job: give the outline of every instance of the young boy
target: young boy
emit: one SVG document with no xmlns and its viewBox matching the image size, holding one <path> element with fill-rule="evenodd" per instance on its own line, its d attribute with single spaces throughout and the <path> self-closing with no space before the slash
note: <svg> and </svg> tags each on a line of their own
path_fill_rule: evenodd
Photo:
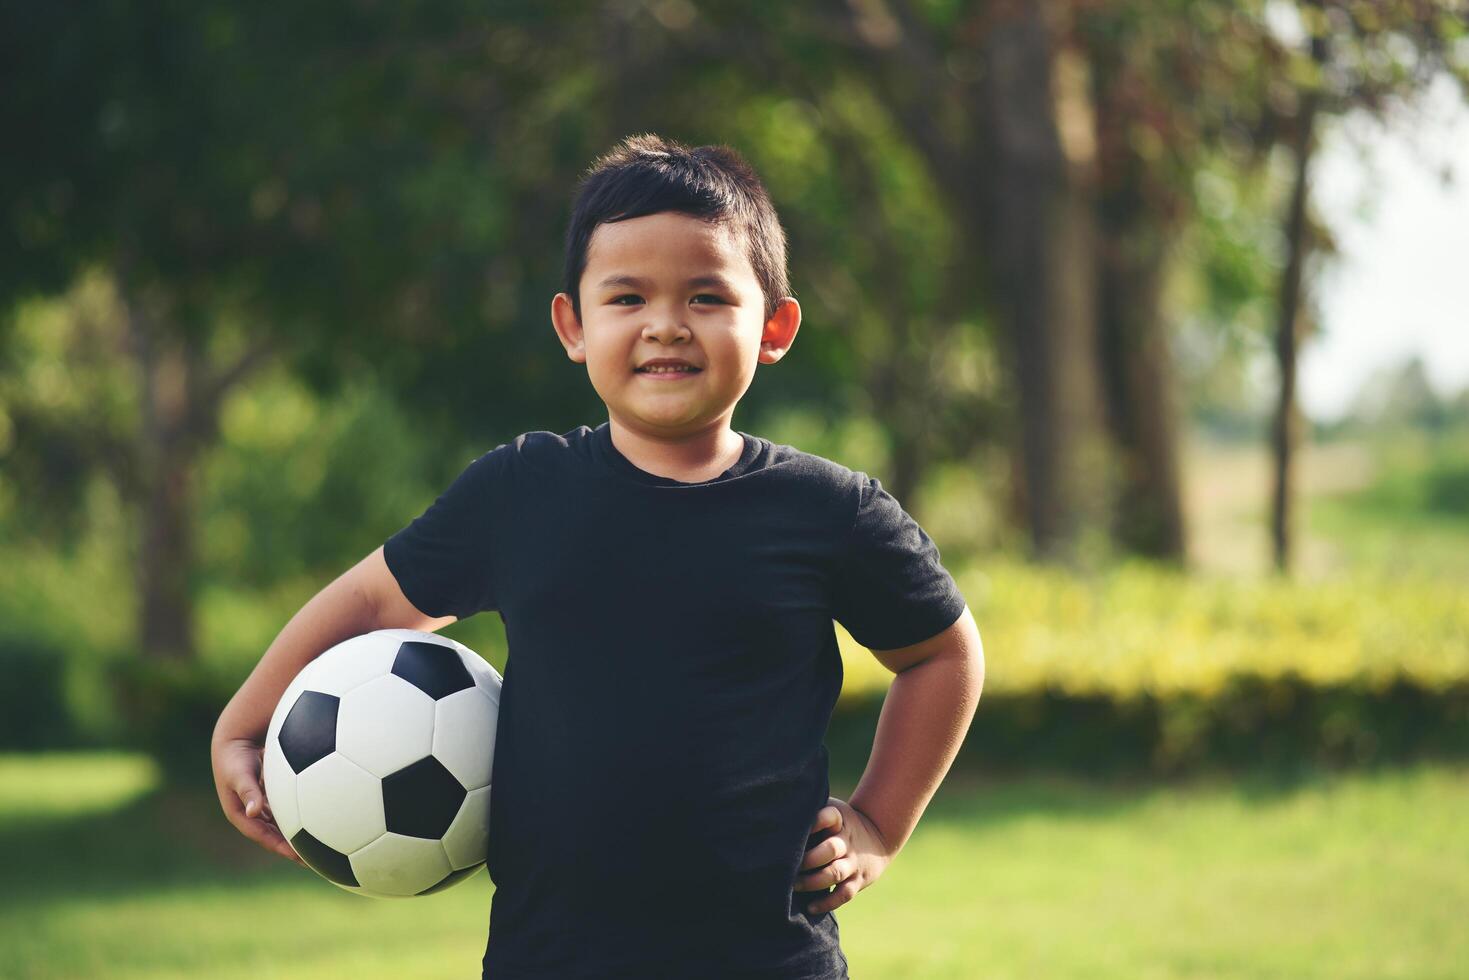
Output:
<svg viewBox="0 0 1469 980">
<path fill-rule="evenodd" d="M 633 137 L 595 163 L 579 190 L 567 239 L 565 290 L 552 300 L 552 324 L 570 359 L 583 364 L 610 417 L 597 428 L 527 432 L 475 459 L 428 509 L 307 604 L 290 622 L 220 717 L 213 744 L 217 790 L 228 818 L 248 837 L 290 858 L 258 787 L 260 746 L 275 701 L 304 664 L 341 639 L 390 626 L 433 630 L 488 609 L 503 616 L 509 645 L 492 778 L 488 869 L 495 885 L 483 971 L 490 978 L 846 978 L 834 910 L 876 880 L 904 844 L 957 752 L 982 690 L 983 656 L 974 620 L 932 541 L 877 480 L 815 455 L 731 429 L 732 413 L 760 364 L 775 364 L 791 348 L 801 316 L 786 279 L 784 234 L 759 178 L 731 149 Z M 843 678 L 833 618 L 895 673 L 865 774 L 849 802 L 830 797 L 824 734 Z"/>
</svg>

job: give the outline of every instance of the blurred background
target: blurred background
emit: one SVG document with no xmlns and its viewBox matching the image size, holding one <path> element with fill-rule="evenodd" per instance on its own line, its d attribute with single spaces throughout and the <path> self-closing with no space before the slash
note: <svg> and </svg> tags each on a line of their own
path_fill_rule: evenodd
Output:
<svg viewBox="0 0 1469 980">
<path fill-rule="evenodd" d="M 212 792 L 207 742 L 219 710 L 299 606 L 425 508 L 471 459 L 524 431 L 600 424 L 607 412 L 548 324 L 572 189 L 593 158 L 635 131 L 738 147 L 765 179 L 789 235 L 791 276 L 805 319 L 791 357 L 759 371 L 734 426 L 877 475 L 935 539 L 976 615 L 988 655 L 987 685 L 966 745 L 899 862 L 837 915 L 854 975 L 869 977 L 1463 976 L 1469 941 L 1458 917 L 1469 900 L 1469 556 L 1469 200 L 1469 34 L 1463 2 L 820 0 L 800 4 L 663 0 L 267 5 L 198 1 L 0 6 L 0 108 L 11 148 L 0 156 L 0 975 L 26 977 L 465 977 L 479 970 L 492 887 L 486 875 L 414 903 L 364 902 L 255 847 L 229 827 Z M 848 676 L 830 731 L 834 794 L 844 798 L 859 778 L 889 675 L 840 630 Z M 445 630 L 501 668 L 507 653 L 499 617 L 484 614 Z"/>
</svg>

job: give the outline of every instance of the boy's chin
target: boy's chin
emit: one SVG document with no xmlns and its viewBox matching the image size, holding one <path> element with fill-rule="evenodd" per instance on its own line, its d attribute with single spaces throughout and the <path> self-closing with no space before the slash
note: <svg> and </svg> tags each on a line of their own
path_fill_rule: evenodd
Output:
<svg viewBox="0 0 1469 980">
<path fill-rule="evenodd" d="M 609 410 L 609 417 L 614 418 L 624 427 L 634 427 L 651 435 L 680 436 L 706 428 L 720 418 L 720 413 L 713 411 L 690 413 L 686 411 L 661 412 L 654 408 L 623 408 Z"/>
</svg>

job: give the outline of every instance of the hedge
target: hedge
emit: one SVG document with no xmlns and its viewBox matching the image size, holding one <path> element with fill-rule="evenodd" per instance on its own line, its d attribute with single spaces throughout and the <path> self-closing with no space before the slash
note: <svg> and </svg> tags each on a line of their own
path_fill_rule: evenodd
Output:
<svg viewBox="0 0 1469 980">
<path fill-rule="evenodd" d="M 959 576 L 982 637 L 986 663 L 985 689 L 958 764 L 1002 770 L 1036 766 L 1079 770 L 1177 772 L 1197 767 L 1260 764 L 1366 764 L 1428 755 L 1469 756 L 1469 582 L 1360 576 L 1318 582 L 1190 576 L 1148 564 L 1123 564 L 1089 578 L 1014 562 Z M 830 738 L 833 754 L 866 754 L 890 675 L 844 633 L 839 635 L 848 674 Z"/>
</svg>

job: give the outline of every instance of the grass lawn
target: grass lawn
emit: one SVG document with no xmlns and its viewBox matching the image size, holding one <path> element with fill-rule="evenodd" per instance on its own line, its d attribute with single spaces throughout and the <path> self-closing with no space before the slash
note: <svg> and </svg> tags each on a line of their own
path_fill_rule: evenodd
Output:
<svg viewBox="0 0 1469 980">
<path fill-rule="evenodd" d="M 911 843 L 879 883 L 836 914 L 855 978 L 1098 977 L 1463 977 L 1469 949 L 1461 913 L 1469 904 L 1469 837 L 1461 829 L 1469 804 L 1469 767 L 1436 765 L 1380 772 L 1125 786 L 1039 778 L 993 783 L 957 774 L 941 790 Z M 0 756 L 0 977 L 420 978 L 478 976 L 492 885 L 483 873 L 442 894 L 412 901 L 373 901 L 346 894 L 236 837 L 211 798 L 158 793 L 148 764 L 123 755 Z"/>
</svg>

